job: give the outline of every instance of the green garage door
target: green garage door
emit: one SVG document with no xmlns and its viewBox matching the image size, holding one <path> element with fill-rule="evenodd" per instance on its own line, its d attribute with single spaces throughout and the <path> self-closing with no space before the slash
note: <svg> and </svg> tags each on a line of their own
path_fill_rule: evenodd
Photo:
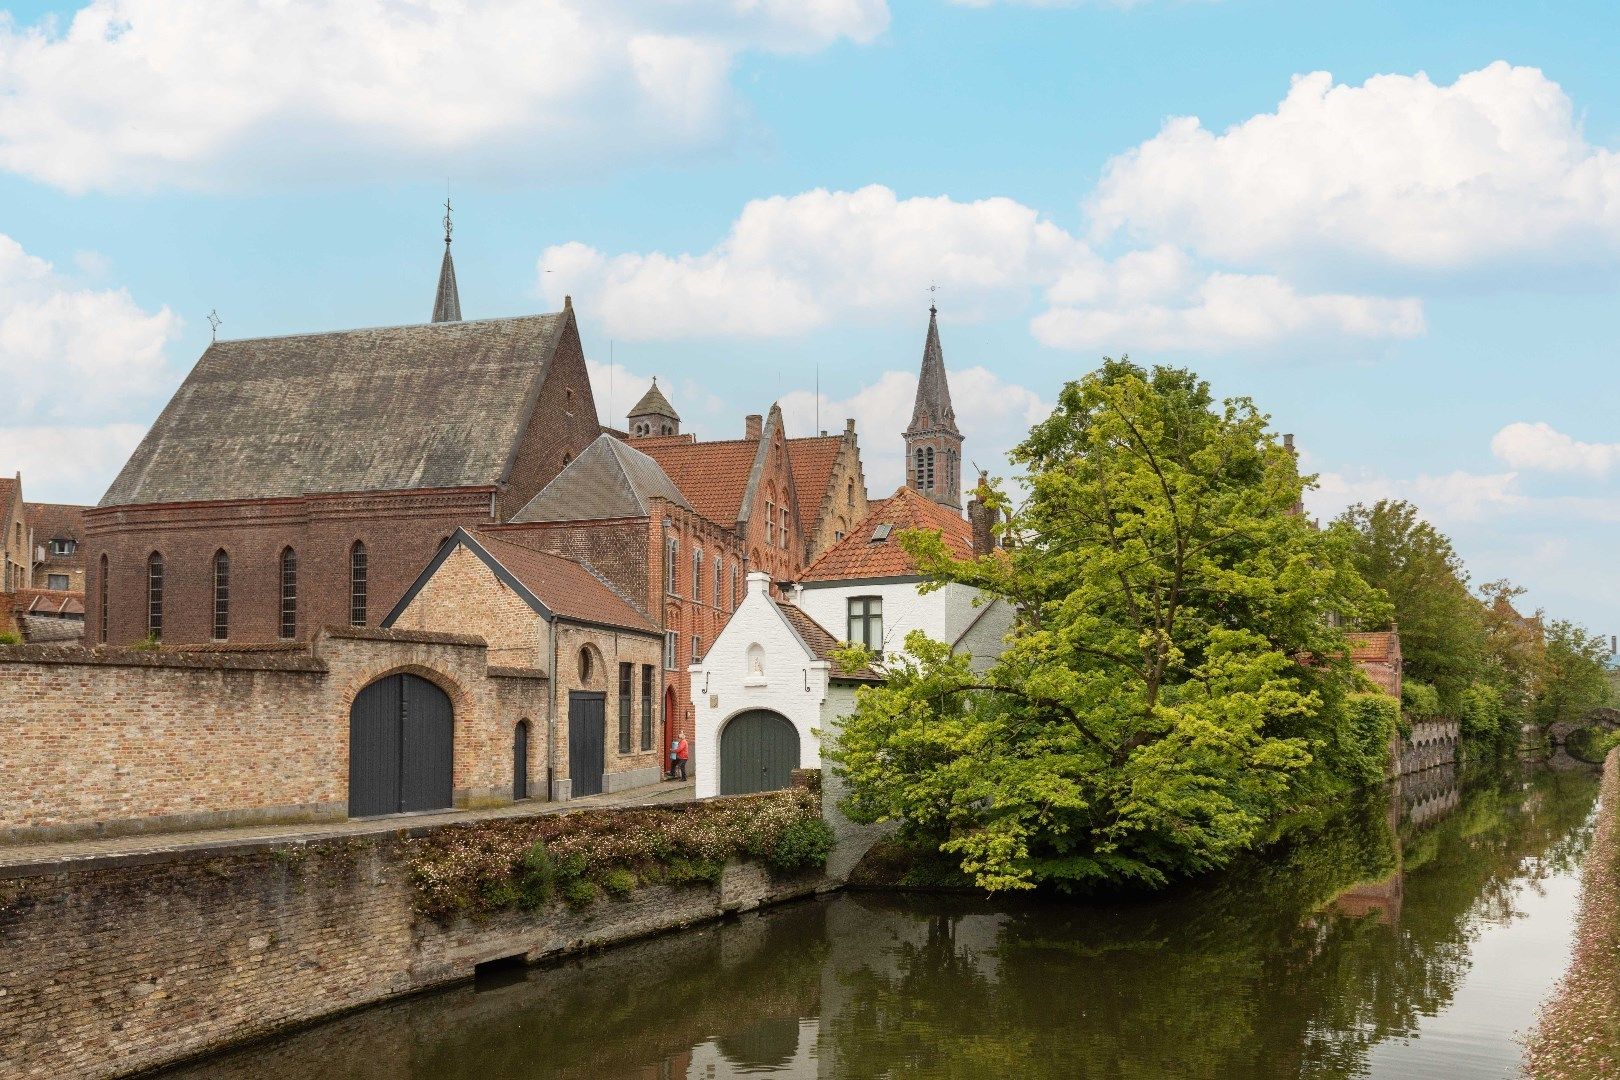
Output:
<svg viewBox="0 0 1620 1080">
<path fill-rule="evenodd" d="M 799 736 L 793 724 L 778 713 L 764 710 L 755 710 L 739 714 L 727 723 L 721 734 L 720 757 L 720 792 L 723 796 L 782 789 L 789 786 L 792 772 L 799 764 Z"/>
</svg>

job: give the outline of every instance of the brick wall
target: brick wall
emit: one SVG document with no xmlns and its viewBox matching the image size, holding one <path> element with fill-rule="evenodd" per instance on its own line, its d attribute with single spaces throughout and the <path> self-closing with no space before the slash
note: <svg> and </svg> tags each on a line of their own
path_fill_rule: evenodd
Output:
<svg viewBox="0 0 1620 1080">
<path fill-rule="evenodd" d="M 489 663 L 493 665 L 545 668 L 548 662 L 545 650 L 546 634 L 544 621 L 518 593 L 496 577 L 476 554 L 463 545 L 453 551 L 391 625 L 396 629 L 478 634 L 487 642 Z"/>
<path fill-rule="evenodd" d="M 214 556 L 221 549 L 229 555 L 229 641 L 264 642 L 279 639 L 281 599 L 280 553 L 290 546 L 297 555 L 297 638 L 306 638 L 322 625 L 350 623 L 350 553 L 356 541 L 365 543 L 368 566 L 367 625 L 376 625 L 402 595 L 457 526 L 490 521 L 490 489 L 457 489 L 445 491 L 408 491 L 272 500 L 178 504 L 90 510 L 86 516 L 86 641 L 126 645 L 147 635 L 147 560 L 154 551 L 164 559 L 163 641 L 176 644 L 208 642 L 213 634 Z M 101 557 L 108 565 L 107 636 L 100 633 Z"/>
<path fill-rule="evenodd" d="M 362 837 L 297 844 L 245 843 L 135 857 L 105 857 L 69 871 L 50 863 L 0 867 L 0 1073 L 8 1077 L 107 1077 L 150 1068 L 365 1004 L 468 977 L 481 962 L 518 955 L 532 960 L 612 943 L 812 891 L 819 877 L 774 880 L 752 865 L 731 865 L 718 887 L 638 889 L 625 901 L 599 902 L 579 912 L 559 903 L 533 914 L 513 914 L 444 926 L 414 916 L 406 863 L 408 840 L 395 828 Z"/>
<path fill-rule="evenodd" d="M 518 719 L 531 718 L 537 744 L 530 761 L 544 760 L 545 680 L 532 672 L 489 670 L 480 639 L 371 630 L 323 632 L 310 650 L 166 653 L 45 646 L 0 647 L 0 773 L 13 778 L 10 796 L 0 808 L 0 839 L 117 833 L 263 821 L 342 818 L 347 808 L 349 707 L 360 690 L 385 674 L 409 670 L 445 688 L 454 706 L 453 784 L 458 805 L 510 799 L 512 788 L 512 730 Z"/>
<path fill-rule="evenodd" d="M 497 498 L 497 517 L 503 522 L 523 508 L 562 468 L 595 440 L 601 432 L 576 322 L 570 305 L 566 312 L 566 321 L 513 464 Z"/>
<path fill-rule="evenodd" d="M 867 517 L 870 510 L 865 478 L 856 433 L 850 420 L 825 492 L 797 492 L 799 507 L 807 532 L 806 563 L 810 562 L 848 533 Z"/>
</svg>

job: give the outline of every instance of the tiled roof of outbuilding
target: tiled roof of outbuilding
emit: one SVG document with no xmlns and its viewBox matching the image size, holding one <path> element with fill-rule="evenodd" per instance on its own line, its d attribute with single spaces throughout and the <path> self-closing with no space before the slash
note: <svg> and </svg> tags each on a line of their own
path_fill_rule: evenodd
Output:
<svg viewBox="0 0 1620 1080">
<path fill-rule="evenodd" d="M 101 500 L 103 506 L 383 490 L 492 486 L 503 479 L 526 427 L 550 361 L 570 317 L 565 313 L 217 342 L 209 346 Z"/>
<path fill-rule="evenodd" d="M 646 517 L 650 499 L 657 497 L 687 509 L 693 509 L 681 492 L 660 467 L 658 462 L 632 445 L 609 434 L 602 434 L 511 519 L 515 523 L 586 521 Z"/>
<path fill-rule="evenodd" d="M 564 618 L 621 628 L 661 636 L 661 632 L 589 565 L 583 561 L 532 549 L 490 533 L 468 530 L 467 535 L 551 611 Z"/>
<path fill-rule="evenodd" d="M 88 507 L 66 504 L 26 503 L 26 514 L 29 528 L 33 531 L 35 543 L 45 543 L 55 539 L 69 539 L 77 541 L 83 537 L 83 516 Z"/>
<path fill-rule="evenodd" d="M 79 591 L 25 588 L 15 590 L 15 608 L 18 613 L 56 617 L 69 616 L 83 616 L 85 612 L 84 593 Z"/>
<path fill-rule="evenodd" d="M 832 654 L 844 644 L 800 608 L 793 604 L 772 599 L 772 602 L 783 615 L 816 659 L 833 663 L 833 678 L 866 681 L 883 681 L 883 674 L 868 666 L 853 672 L 846 672 L 839 668 Z"/>
<path fill-rule="evenodd" d="M 1351 649 L 1350 660 L 1357 662 L 1391 662 L 1399 658 L 1399 635 L 1391 631 L 1378 632 L 1350 632 L 1345 635 Z"/>
<path fill-rule="evenodd" d="M 17 619 L 23 641 L 29 644 L 72 642 L 83 640 L 85 629 L 83 620 L 55 617 L 20 614 Z"/>
<path fill-rule="evenodd" d="M 805 582 L 849 580 L 911 576 L 917 573 L 915 564 L 899 543 L 899 534 L 908 530 L 929 529 L 940 532 L 952 554 L 961 559 L 973 558 L 971 525 L 959 515 L 908 487 L 901 487 L 892 497 L 873 504 L 873 511 L 841 541 L 829 548 L 806 569 L 800 580 Z M 883 539 L 873 539 L 884 524 L 890 527 Z"/>
</svg>

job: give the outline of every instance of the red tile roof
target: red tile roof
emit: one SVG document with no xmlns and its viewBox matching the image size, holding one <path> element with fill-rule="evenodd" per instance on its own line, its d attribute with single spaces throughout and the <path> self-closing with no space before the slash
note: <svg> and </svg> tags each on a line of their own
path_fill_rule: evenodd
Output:
<svg viewBox="0 0 1620 1080">
<path fill-rule="evenodd" d="M 85 609 L 83 592 L 77 591 L 26 588 L 15 591 L 15 608 L 20 613 L 47 615 L 70 615 L 83 616 Z"/>
<path fill-rule="evenodd" d="M 1350 659 L 1355 662 L 1391 662 L 1399 656 L 1398 635 L 1393 632 L 1350 632 L 1346 634 L 1351 650 Z"/>
<path fill-rule="evenodd" d="M 790 468 L 801 512 L 801 518 L 811 524 L 818 517 L 844 438 L 840 435 L 807 437 L 787 440 Z"/>
<path fill-rule="evenodd" d="M 35 544 L 45 544 L 54 539 L 81 540 L 83 533 L 83 516 L 88 507 L 68 504 L 36 503 L 26 503 L 26 515 L 28 524 L 33 533 Z"/>
<path fill-rule="evenodd" d="M 890 498 L 874 503 L 872 513 L 844 539 L 827 550 L 809 566 L 801 577 L 803 581 L 825 581 L 910 576 L 917 574 L 916 566 L 899 543 L 899 534 L 908 530 L 928 529 L 940 532 L 952 554 L 961 559 L 973 558 L 971 525 L 958 514 L 908 487 L 902 487 Z M 884 524 L 890 526 L 887 538 L 873 540 L 875 532 Z"/>
<path fill-rule="evenodd" d="M 804 642 L 816 659 L 833 663 L 833 678 L 867 681 L 882 681 L 883 675 L 868 665 L 854 672 L 846 672 L 839 668 L 833 656 L 834 651 L 842 647 L 843 643 L 796 605 L 772 599 L 772 601 Z"/>
<path fill-rule="evenodd" d="M 468 535 L 550 610 L 563 618 L 616 627 L 661 636 L 662 632 L 591 568 L 581 561 L 532 549 L 488 533 L 469 530 Z"/>
<path fill-rule="evenodd" d="M 723 525 L 735 525 L 741 513 L 743 499 L 761 444 L 760 440 L 743 440 L 692 442 L 682 435 L 666 438 L 636 439 L 630 444 L 654 459 L 701 516 Z"/>
</svg>

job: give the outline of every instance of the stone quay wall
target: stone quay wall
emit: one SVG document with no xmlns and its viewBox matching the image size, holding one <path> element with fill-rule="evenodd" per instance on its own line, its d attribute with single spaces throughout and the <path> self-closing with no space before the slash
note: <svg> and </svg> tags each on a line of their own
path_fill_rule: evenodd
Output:
<svg viewBox="0 0 1620 1080">
<path fill-rule="evenodd" d="M 509 913 L 442 926 L 414 912 L 407 841 L 442 825 L 294 842 L 240 841 L 206 847 L 0 867 L 0 1075 L 7 1077 L 89 1078 L 118 1076 L 183 1060 L 375 1002 L 472 977 L 480 964 L 519 957 L 529 962 L 623 941 L 816 891 L 824 882 L 818 873 L 779 880 L 752 863 L 729 864 L 718 886 L 638 888 L 624 900 L 602 899 L 578 911 L 558 902 L 537 913 Z"/>
<path fill-rule="evenodd" d="M 10 796 L 0 807 L 0 843 L 248 824 L 343 819 L 347 812 L 349 708 L 361 688 L 386 675 L 406 670 L 433 681 L 450 695 L 455 712 L 454 787 L 458 805 L 510 801 L 512 786 L 511 732 L 518 719 L 534 717 L 537 745 L 531 759 L 544 762 L 546 679 L 543 671 L 489 666 L 481 637 L 331 627 L 303 646 L 148 651 L 44 645 L 0 647 L 0 774 L 10 778 Z"/>
<path fill-rule="evenodd" d="M 1443 765 L 1456 765 L 1459 759 L 1460 725 L 1457 720 L 1432 719 L 1412 723 L 1410 733 L 1402 737 L 1399 755 L 1400 774 L 1405 776 Z"/>
</svg>

